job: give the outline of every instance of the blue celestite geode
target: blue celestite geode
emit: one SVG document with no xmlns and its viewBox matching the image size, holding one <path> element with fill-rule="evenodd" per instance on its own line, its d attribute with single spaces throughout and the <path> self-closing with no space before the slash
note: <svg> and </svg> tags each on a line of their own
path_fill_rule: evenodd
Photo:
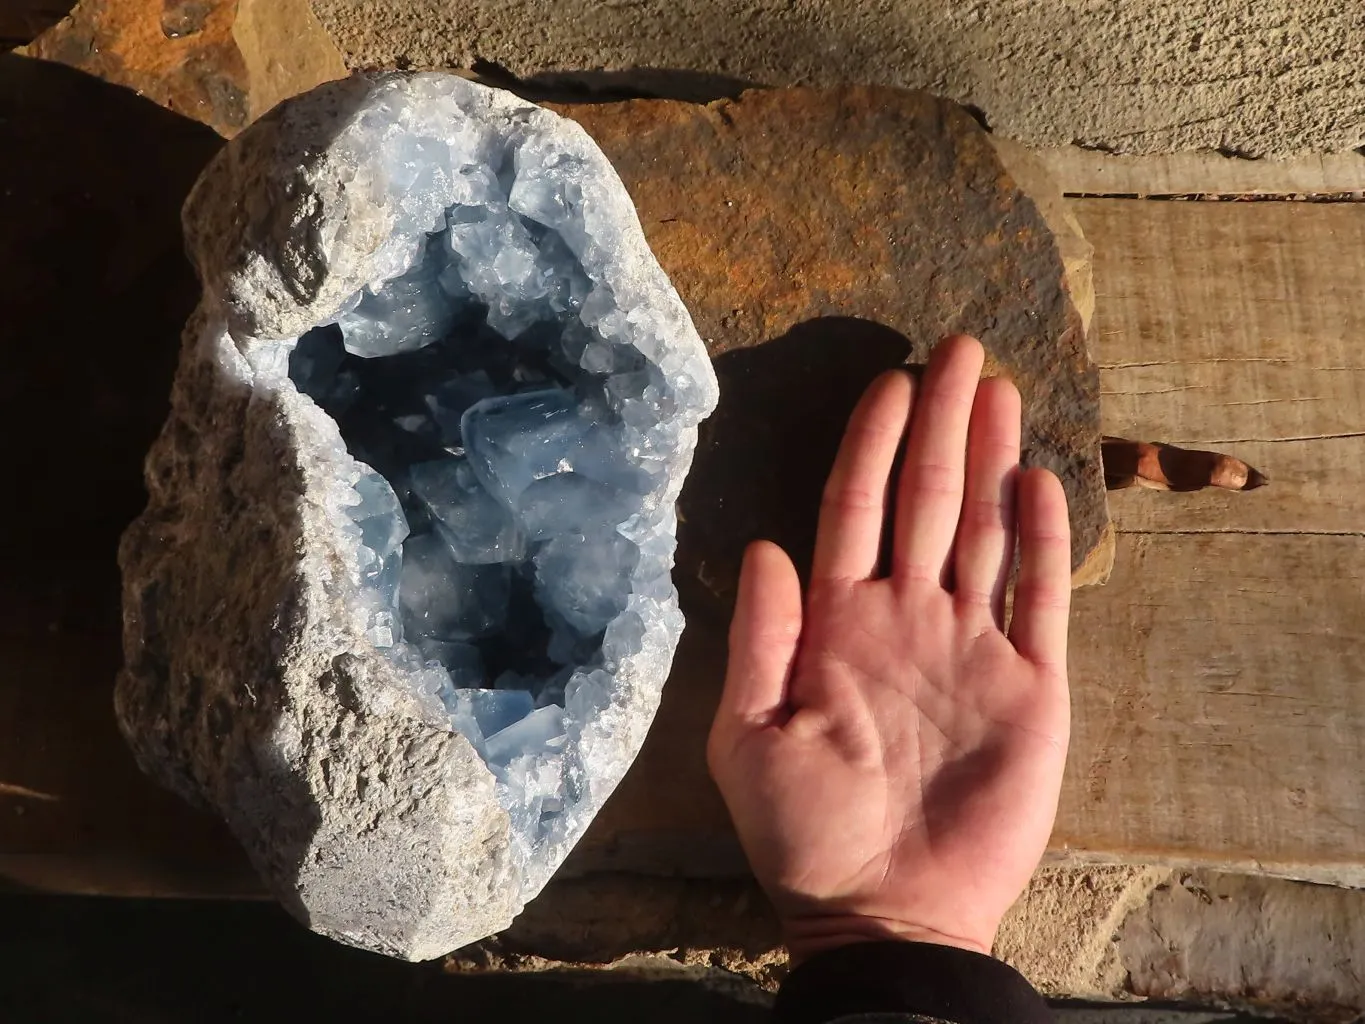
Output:
<svg viewBox="0 0 1365 1024">
<path fill-rule="evenodd" d="M 148 461 L 150 505 L 124 543 L 127 666 L 119 682 L 119 719 L 144 767 L 225 815 L 264 875 L 312 927 L 356 944 L 408 957 L 434 956 L 500 928 L 543 886 L 629 765 L 643 740 L 683 625 L 672 581 L 676 499 L 691 459 L 698 423 L 716 404 L 716 379 L 686 311 L 647 247 L 627 195 L 607 161 L 577 125 L 508 95 L 444 74 L 352 78 L 289 102 L 231 143 L 205 173 L 186 207 L 186 232 L 206 293 L 186 338 L 171 420 Z"/>
<path fill-rule="evenodd" d="M 411 672 L 415 687 L 434 696 L 494 773 L 526 858 L 571 820 L 578 800 L 563 764 L 568 700 L 570 725 L 610 698 L 615 670 L 639 649 L 643 630 L 661 630 L 675 642 L 680 627 L 670 577 L 674 520 L 668 486 L 684 433 L 712 399 L 705 380 L 664 374 L 656 322 L 620 309 L 609 283 L 593 280 L 577 252 L 594 255 L 580 215 L 582 162 L 485 141 L 471 152 L 436 157 L 436 139 L 404 137 L 385 168 L 390 181 L 422 177 L 422 187 L 434 192 L 443 176 L 460 180 L 459 202 L 395 227 L 412 245 L 412 261 L 398 277 L 367 284 L 336 320 L 303 334 L 289 356 L 289 377 L 336 422 L 350 454 L 364 465 L 351 515 L 360 530 L 361 600 L 369 604 L 368 638 Z"/>
</svg>

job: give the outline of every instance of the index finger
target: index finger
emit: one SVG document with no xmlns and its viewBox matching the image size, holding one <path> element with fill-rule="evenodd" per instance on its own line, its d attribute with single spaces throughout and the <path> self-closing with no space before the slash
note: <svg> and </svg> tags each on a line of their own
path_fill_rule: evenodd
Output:
<svg viewBox="0 0 1365 1024">
<path fill-rule="evenodd" d="M 812 566 L 812 579 L 865 580 L 876 572 L 886 513 L 891 473 L 901 443 L 912 402 L 912 381 L 907 372 L 896 370 L 880 375 L 866 391 L 851 416 L 823 494 Z"/>
</svg>

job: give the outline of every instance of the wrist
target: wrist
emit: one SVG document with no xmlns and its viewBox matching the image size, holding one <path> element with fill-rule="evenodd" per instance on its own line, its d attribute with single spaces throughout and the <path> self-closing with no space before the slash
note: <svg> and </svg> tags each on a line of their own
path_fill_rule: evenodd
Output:
<svg viewBox="0 0 1365 1024">
<path fill-rule="evenodd" d="M 824 951 L 856 943 L 893 941 L 929 943 L 968 950 L 990 956 L 994 936 L 956 935 L 925 926 L 893 919 L 853 914 L 837 915 L 815 915 L 782 919 L 782 929 L 792 964 L 796 965 Z"/>
</svg>

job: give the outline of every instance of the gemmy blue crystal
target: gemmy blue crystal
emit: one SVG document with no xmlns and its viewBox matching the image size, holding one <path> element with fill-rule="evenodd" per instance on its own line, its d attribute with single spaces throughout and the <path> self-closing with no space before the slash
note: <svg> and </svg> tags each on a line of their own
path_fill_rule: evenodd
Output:
<svg viewBox="0 0 1365 1024">
<path fill-rule="evenodd" d="M 361 530 L 361 543 L 384 560 L 397 551 L 410 531 L 398 499 L 389 483 L 377 473 L 369 472 L 362 474 L 354 486 L 361 500 L 352 510 L 352 517 Z"/>
<path fill-rule="evenodd" d="M 545 541 L 557 533 L 582 534 L 598 529 L 605 523 L 623 523 L 640 509 L 639 495 L 594 480 L 573 471 L 551 475 L 531 482 L 520 494 L 517 504 L 517 516 L 525 536 L 532 541 Z"/>
<path fill-rule="evenodd" d="M 484 489 L 466 459 L 454 456 L 411 466 L 409 473 L 409 483 L 412 495 L 422 505 L 433 521 L 434 528 L 446 543 L 459 563 L 476 564 L 512 563 L 520 561 L 525 556 L 526 542 L 511 512 Z"/>
<path fill-rule="evenodd" d="M 592 636 L 601 632 L 614 617 L 624 609 L 629 592 L 628 582 L 639 556 L 638 547 L 615 531 L 599 529 L 587 534 L 563 533 L 542 545 L 535 554 L 537 598 L 547 611 L 552 611 L 582 636 Z"/>
<path fill-rule="evenodd" d="M 510 568 L 505 565 L 473 565 L 457 561 L 443 537 L 433 532 L 411 537 L 405 545 L 399 593 L 405 635 L 410 639 L 421 637 L 444 641 L 470 640 L 496 633 L 505 623 L 510 592 Z"/>
<path fill-rule="evenodd" d="M 453 285 L 451 275 L 440 276 L 447 270 L 439 245 L 428 245 L 429 256 L 406 274 L 384 283 L 374 290 L 365 288 L 354 310 L 343 314 L 338 320 L 347 352 L 366 357 L 385 356 L 419 349 L 441 338 L 452 328 L 457 314 L 457 300 L 467 298 L 467 291 L 452 297 L 446 290 Z"/>
<path fill-rule="evenodd" d="M 458 716 L 469 715 L 482 738 L 493 737 L 530 715 L 535 707 L 534 697 L 527 689 L 462 689 L 454 691 L 450 701 L 452 715 Z"/>
<path fill-rule="evenodd" d="M 507 725 L 485 741 L 483 753 L 487 763 L 496 772 L 507 767 L 515 758 L 540 755 L 563 743 L 563 708 L 551 705 L 535 709 L 519 720 Z M 490 691 L 495 694 L 504 694 L 511 691 Z"/>
<path fill-rule="evenodd" d="M 415 636 L 414 642 L 423 658 L 440 663 L 449 675 L 454 690 L 483 687 L 486 679 L 481 652 L 474 643 L 438 640 L 431 637 Z"/>
<path fill-rule="evenodd" d="M 361 583 L 370 590 L 370 637 L 415 665 L 440 666 L 450 685 L 440 685 L 454 725 L 481 743 L 491 735 L 474 709 L 482 691 L 519 689 L 525 696 L 497 698 L 500 707 L 524 710 L 561 703 L 571 674 L 603 663 L 602 633 L 627 604 L 640 558 L 637 546 L 615 528 L 641 515 L 658 483 L 648 466 L 650 440 L 621 413 L 649 387 L 662 395 L 662 378 L 633 347 L 605 339 L 575 315 L 593 288 L 560 234 L 491 201 L 483 207 L 452 207 L 439 230 L 416 248 L 417 262 L 397 278 L 367 288 L 334 325 L 313 330 L 298 341 L 289 368 L 295 384 L 335 417 L 353 454 L 369 466 L 355 486 L 361 500 L 350 512 L 361 531 Z M 596 289 L 597 316 L 609 314 L 609 292 Z M 538 728 L 557 720 L 540 714 Z"/>
</svg>

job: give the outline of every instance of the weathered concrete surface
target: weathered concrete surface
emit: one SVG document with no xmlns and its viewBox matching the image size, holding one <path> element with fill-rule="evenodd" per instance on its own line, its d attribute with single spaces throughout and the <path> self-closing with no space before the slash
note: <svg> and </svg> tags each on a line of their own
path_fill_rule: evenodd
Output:
<svg viewBox="0 0 1365 1024">
<path fill-rule="evenodd" d="M 1159 887 L 1137 911 L 1127 917 L 1117 935 L 1117 955 L 1128 975 L 1127 987 L 1138 996 L 1167 1000 L 1216 998 L 1238 1005 L 1317 1020 L 1354 1020 L 1365 1008 L 1365 891 L 1210 872 L 1177 875 Z"/>
<path fill-rule="evenodd" d="M 1127 993 L 1126 970 L 1114 937 L 1122 923 L 1147 903 L 1155 889 L 1171 875 L 1168 869 L 1139 865 L 1118 865 L 1083 868 L 1041 866 L 1003 921 L 992 953 L 1024 972 L 1041 992 L 1078 998 L 1109 999 Z"/>
<path fill-rule="evenodd" d="M 742 0 L 643 0 L 627 4 L 580 0 L 547 4 L 518 0 L 312 0 L 313 8 L 352 66 L 472 66 L 490 61 L 521 77 L 605 69 L 598 83 L 662 95 L 733 92 L 736 80 L 766 85 L 868 83 L 926 88 L 981 109 L 994 129 L 1031 144 L 1053 146 L 1072 142 L 1129 153 L 1218 147 L 1256 156 L 1354 148 L 1365 141 L 1365 5 L 1334 0 L 1089 0 L 1029 4 L 1000 0 L 948 4 L 927 0 Z M 685 75 L 632 74 L 638 69 L 680 69 Z"/>
</svg>

